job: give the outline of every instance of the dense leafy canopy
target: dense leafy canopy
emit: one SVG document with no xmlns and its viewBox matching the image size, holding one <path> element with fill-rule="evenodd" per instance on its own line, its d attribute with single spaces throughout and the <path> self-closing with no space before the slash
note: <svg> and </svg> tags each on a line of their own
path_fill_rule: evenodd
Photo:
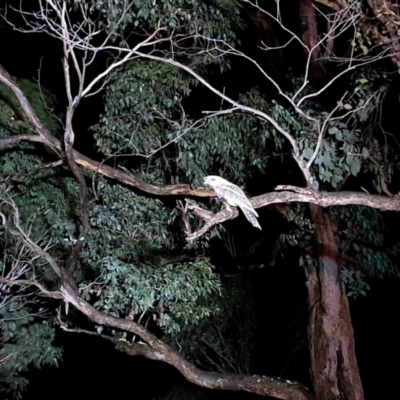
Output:
<svg viewBox="0 0 400 400">
<path fill-rule="evenodd" d="M 251 357 L 256 329 L 255 301 L 251 279 L 236 270 L 234 276 L 225 277 L 227 270 L 235 269 L 230 263 L 214 266 L 213 255 L 221 248 L 221 227 L 211 229 L 192 253 L 186 250 L 180 215 L 171 199 L 151 196 L 96 173 L 84 172 L 89 195 L 88 214 L 90 228 L 74 272 L 74 278 L 81 296 L 104 314 L 135 321 L 150 329 L 193 363 L 209 369 L 219 368 L 229 372 L 252 372 L 255 365 Z M 258 115 L 222 105 L 214 108 L 215 98 L 203 96 L 198 80 L 191 74 L 167 63 L 134 57 L 113 71 L 103 96 L 103 106 L 98 122 L 91 129 L 99 159 L 108 165 L 128 167 L 134 175 L 149 183 L 160 185 L 184 183 L 199 187 L 205 174 L 221 175 L 246 189 L 279 175 L 284 181 L 295 175 L 296 164 L 288 161 L 294 150 L 276 127 Z M 392 179 L 398 156 L 396 142 L 380 128 L 380 109 L 391 82 L 387 75 L 367 65 L 348 72 L 347 91 L 339 89 L 331 96 L 308 96 L 299 112 L 288 99 L 304 87 L 305 78 L 294 69 L 289 73 L 284 97 L 275 98 L 261 86 L 249 86 L 243 92 L 233 91 L 234 101 L 267 114 L 284 130 L 290 133 L 299 148 L 298 160 L 311 163 L 310 170 L 319 187 L 329 191 L 340 190 L 348 181 L 365 180 L 379 192 Z M 19 142 L 1 149 L 0 168 L 1 211 L 10 219 L 11 230 L 0 230 L 0 247 L 5 255 L 0 264 L 2 277 L 35 280 L 50 290 L 57 290 L 59 285 L 55 270 L 18 238 L 18 228 L 28 233 L 30 240 L 45 249 L 61 267 L 65 266 L 81 230 L 80 189 L 63 156 L 39 143 Z M 185 64 L 217 85 L 236 63 L 211 44 L 224 40 L 223 50 L 240 45 L 240 38 L 248 20 L 239 1 L 154 0 L 132 2 L 99 0 L 88 2 L 75 0 L 69 3 L 72 21 L 82 18 L 111 39 L 110 54 L 116 42 L 125 49 L 135 45 L 159 28 L 161 40 L 145 51 Z M 57 323 L 56 305 L 35 296 L 36 288 L 19 290 L 0 282 L 0 294 L 7 300 L 0 304 L 1 333 L 0 362 L 0 379 L 7 391 L 20 391 L 26 383 L 20 375 L 30 365 L 57 364 L 62 350 L 52 346 Z M 369 276 L 399 275 L 397 261 L 400 249 L 398 243 L 387 239 L 391 226 L 388 218 L 375 209 L 351 206 L 328 211 L 337 227 L 342 279 L 349 295 L 365 294 Z M 284 213 L 287 221 L 275 244 L 283 256 L 296 247 L 307 248 L 313 228 L 306 207 L 297 205 Z M 0 84 L 0 139 L 24 133 L 34 133 L 34 129 L 9 89 Z M 61 137 L 61 127 L 54 111 L 56 105 L 53 96 L 42 87 L 25 80 L 16 80 L 40 120 L 55 137 Z M 128 341 L 136 340 L 117 330 L 94 323 L 92 330 Z M 373 45 L 362 41 L 357 31 L 358 45 L 352 44 L 363 55 Z M 317 80 L 306 87 L 305 94 L 315 93 L 323 84 Z M 243 233 L 233 226 L 232 236 L 238 241 Z M 78 322 L 66 316 L 69 328 L 79 327 Z M 256 260 L 259 265 L 272 258 L 264 255 Z M 306 263 L 302 252 L 299 264 Z M 278 171 L 271 171 L 271 160 Z"/>
</svg>

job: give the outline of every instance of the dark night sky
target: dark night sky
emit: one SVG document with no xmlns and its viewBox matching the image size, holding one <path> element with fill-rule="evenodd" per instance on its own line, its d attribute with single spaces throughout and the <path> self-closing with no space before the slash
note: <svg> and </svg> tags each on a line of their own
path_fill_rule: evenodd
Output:
<svg viewBox="0 0 400 400">
<path fill-rule="evenodd" d="M 183 378 L 171 367 L 141 358 L 132 358 L 118 352 L 102 340 L 71 333 L 60 333 L 57 340 L 65 349 L 62 365 L 58 369 L 48 368 L 38 371 L 31 371 L 29 375 L 31 383 L 24 399 L 51 399 L 60 392 L 65 398 L 82 399 L 91 398 L 104 399 L 108 398 L 153 399 L 165 395 L 173 385 L 188 385 Z M 367 297 L 351 301 L 351 310 L 355 332 L 357 356 L 367 400 L 382 399 L 391 399 L 398 392 L 397 383 L 399 370 L 398 363 L 400 356 L 400 323 L 399 325 L 400 285 L 399 280 L 387 279 L 382 281 L 374 280 Z M 64 85 L 61 66 L 61 56 L 60 47 L 51 39 L 37 35 L 24 35 L 9 31 L 6 40 L 0 40 L 0 61 L 11 74 L 20 78 L 37 79 L 37 72 L 41 64 L 41 80 L 53 93 L 62 94 Z M 285 364 L 286 360 L 279 360 L 279 354 L 285 354 L 284 344 L 275 342 L 280 339 L 274 333 L 274 328 L 282 319 L 280 314 L 285 313 L 291 307 L 284 300 L 292 292 L 300 298 L 305 294 L 304 277 L 298 271 L 293 273 L 293 266 L 281 266 L 282 270 L 272 269 L 259 272 L 261 308 L 265 307 L 265 315 L 269 317 L 261 327 L 259 338 L 262 355 L 269 354 L 271 363 L 277 365 Z M 83 137 L 78 146 L 85 147 L 87 143 L 87 130 L 96 120 L 100 104 L 99 97 L 83 103 L 75 120 L 78 137 Z M 301 371 L 297 364 L 294 370 L 287 371 L 302 377 L 307 376 L 307 371 Z M 287 271 L 295 275 L 288 285 Z M 222 394 L 208 393 L 213 398 L 222 398 Z M 94 148 L 86 148 L 85 154 L 90 155 Z M 257 398 L 255 396 L 242 395 L 242 399 Z M 65 99 L 59 98 L 60 107 Z M 271 313 L 273 307 L 276 311 L 273 317 Z M 50 389 L 48 382 L 52 383 Z"/>
</svg>

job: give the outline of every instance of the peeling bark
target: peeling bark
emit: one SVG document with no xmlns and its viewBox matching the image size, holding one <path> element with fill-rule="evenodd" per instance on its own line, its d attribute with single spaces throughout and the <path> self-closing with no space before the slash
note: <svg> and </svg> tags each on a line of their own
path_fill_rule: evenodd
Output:
<svg viewBox="0 0 400 400">
<path fill-rule="evenodd" d="M 364 400 L 364 395 L 355 353 L 354 335 L 351 320 L 348 300 L 340 280 L 340 273 L 338 265 L 339 259 L 338 251 L 334 238 L 334 234 L 331 222 L 327 214 L 318 206 L 310 205 L 311 215 L 315 229 L 316 241 L 316 265 L 311 263 L 306 266 L 307 284 L 310 311 L 309 332 L 309 339 L 312 376 L 315 396 L 320 400 L 337 400 L 341 399 Z"/>
<path fill-rule="evenodd" d="M 288 69 L 288 66 L 285 60 L 281 44 L 280 44 L 276 35 L 276 30 L 274 26 L 276 24 L 271 17 L 259 10 L 250 10 L 249 15 L 258 36 L 259 42 L 261 42 L 263 50 L 263 56 L 266 62 L 266 70 L 270 72 L 271 75 L 282 81 Z"/>
<path fill-rule="evenodd" d="M 311 78 L 319 79 L 325 76 L 326 72 L 325 66 L 322 57 L 321 46 L 317 44 L 319 43 L 318 30 L 315 10 L 314 7 L 314 0 L 302 0 L 299 2 L 300 14 L 300 20 L 302 36 L 302 40 L 306 47 L 304 51 L 306 62 L 310 64 L 305 67 L 310 69 L 307 71 Z"/>
</svg>

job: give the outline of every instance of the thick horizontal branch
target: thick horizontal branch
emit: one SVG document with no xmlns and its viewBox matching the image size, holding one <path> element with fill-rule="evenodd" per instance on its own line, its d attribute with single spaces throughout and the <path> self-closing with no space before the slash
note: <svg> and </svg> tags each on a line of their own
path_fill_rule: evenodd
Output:
<svg viewBox="0 0 400 400">
<path fill-rule="evenodd" d="M 305 202 L 316 204 L 324 207 L 344 205 L 362 205 L 388 211 L 400 211 L 400 198 L 395 196 L 391 198 L 358 192 L 335 192 L 331 193 L 319 192 L 312 192 L 306 190 L 302 193 L 285 191 L 268 193 L 251 199 L 254 209 L 276 203 Z M 91 159 L 74 150 L 73 155 L 76 163 L 92 172 L 101 174 L 122 183 L 129 185 L 149 194 L 162 196 L 166 195 L 204 197 L 212 197 L 216 194 L 211 190 L 203 188 L 193 189 L 188 185 L 183 184 L 160 186 L 152 185 L 141 180 L 127 170 L 116 169 Z M 0 148 L 24 140 L 44 143 L 63 152 L 63 144 L 47 130 L 36 116 L 28 100 L 1 65 L 0 66 L 0 80 L 13 91 L 25 113 L 28 119 L 36 129 L 38 135 L 18 135 L 0 140 Z M 228 215 L 225 219 L 231 219 L 235 215 Z"/>
<path fill-rule="evenodd" d="M 300 193 L 289 191 L 273 192 L 254 197 L 250 200 L 254 208 L 260 208 L 272 204 L 280 203 L 303 202 L 311 203 L 319 205 L 323 207 L 347 205 L 361 205 L 388 211 L 400 211 L 400 198 L 396 196 L 392 197 L 388 197 L 358 192 L 314 192 L 305 190 Z M 113 168 L 107 165 L 93 160 L 74 150 L 73 153 L 76 163 L 91 171 L 105 176 L 141 190 L 146 193 L 162 196 L 169 195 L 180 195 L 200 197 L 213 197 L 215 194 L 212 190 L 203 188 L 193 189 L 188 185 L 183 184 L 175 185 L 158 186 L 147 183 L 138 178 L 130 172 Z M 0 140 L 0 148 L 22 141 L 42 142 L 58 149 L 62 152 L 62 145 L 60 141 L 53 137 L 51 141 L 48 140 L 48 136 L 38 135 L 17 135 Z M 221 217 L 218 212 L 215 218 L 215 223 L 211 222 L 211 226 L 229 219 L 235 218 L 237 214 L 227 214 Z"/>
<path fill-rule="evenodd" d="M 167 185 L 162 187 L 149 184 L 136 177 L 131 173 L 116 169 L 95 161 L 74 150 L 73 153 L 74 161 L 78 164 L 87 169 L 116 180 L 120 182 L 137 188 L 147 193 L 155 195 L 189 195 L 201 197 L 208 197 L 212 196 L 213 191 L 203 188 L 197 189 L 193 189 L 188 185 Z M 63 152 L 63 147 L 61 142 L 49 132 L 37 117 L 32 108 L 27 98 L 4 68 L 0 64 L 0 81 L 8 87 L 14 94 L 18 100 L 27 118 L 35 129 L 38 135 L 16 135 L 0 140 L 0 148 L 22 141 L 42 142 Z"/>
<path fill-rule="evenodd" d="M 163 196 L 169 195 L 182 196 L 189 195 L 199 197 L 212 197 L 215 195 L 212 190 L 203 188 L 193 189 L 188 184 L 181 184 L 158 186 L 147 183 L 135 176 L 134 174 L 117 169 L 95 161 L 75 151 L 74 154 L 76 163 L 87 169 L 116 180 L 121 183 L 129 185 L 149 194 Z"/>
<path fill-rule="evenodd" d="M 250 199 L 254 208 L 260 208 L 271 204 L 299 202 L 312 203 L 324 207 L 351 205 L 360 205 L 378 209 L 385 211 L 400 211 L 400 196 L 389 197 L 378 195 L 374 195 L 362 192 L 315 192 L 305 189 L 288 186 L 282 186 L 277 189 L 283 189 L 287 188 L 291 191 L 287 190 L 267 193 Z M 202 188 L 193 189 L 188 184 L 182 184 L 159 186 L 150 184 L 145 182 L 126 170 L 117 169 L 91 159 L 74 150 L 74 155 L 76 163 L 89 170 L 115 180 L 119 182 L 136 188 L 148 194 L 163 196 L 178 196 L 211 197 L 216 196 L 213 190 Z M 35 135 L 17 135 L 14 140 L 12 135 L 12 137 L 0 140 L 0 148 L 9 145 L 14 144 L 20 140 L 47 143 L 45 138 Z M 229 219 L 235 218 L 237 214 L 232 214 L 226 213 L 225 217 L 218 217 L 218 224 Z M 50 144 L 61 151 L 61 142 L 55 140 Z"/>
<path fill-rule="evenodd" d="M 15 135 L 2 139 L 0 139 L 0 149 L 7 146 L 12 145 L 21 141 L 25 141 L 38 142 L 47 144 L 49 142 L 43 137 L 38 135 L 26 134 L 22 134 L 20 135 Z"/>
<path fill-rule="evenodd" d="M 249 199 L 255 209 L 265 207 L 274 204 L 287 204 L 295 202 L 310 203 L 324 207 L 355 205 L 370 207 L 384 211 L 400 211 L 400 196 L 387 197 L 379 195 L 373 195 L 361 192 L 316 192 L 303 188 L 285 185 L 287 186 L 278 186 L 276 190 L 290 189 L 263 194 Z M 231 211 L 224 209 L 216 213 L 211 212 L 202 208 L 198 203 L 190 199 L 186 199 L 187 208 L 194 215 L 204 222 L 201 228 L 194 232 L 186 232 L 186 240 L 190 244 L 210 230 L 213 226 L 238 217 L 240 213 L 234 207 Z"/>
<path fill-rule="evenodd" d="M 300 190 L 301 192 L 284 191 L 267 193 L 262 195 L 251 198 L 250 200 L 254 208 L 260 208 L 270 204 L 299 202 L 315 204 L 324 207 L 354 205 L 365 206 L 385 211 L 400 211 L 400 196 L 389 197 L 378 195 L 372 195 L 367 193 L 359 192 L 341 191 L 343 192 L 315 192 L 303 190 L 302 188 L 290 187 L 293 190 Z M 278 188 L 287 188 L 282 186 Z"/>
</svg>

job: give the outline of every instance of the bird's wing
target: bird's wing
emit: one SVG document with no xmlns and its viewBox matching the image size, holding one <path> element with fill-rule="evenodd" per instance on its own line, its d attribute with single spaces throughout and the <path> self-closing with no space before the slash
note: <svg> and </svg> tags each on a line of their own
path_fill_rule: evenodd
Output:
<svg viewBox="0 0 400 400">
<path fill-rule="evenodd" d="M 256 216 L 257 214 L 254 209 L 252 210 L 256 213 L 255 214 L 248 209 L 249 208 L 240 207 L 243 213 L 247 219 L 255 228 L 262 229 L 258 221 Z"/>
<path fill-rule="evenodd" d="M 255 227 L 261 230 L 261 227 L 257 219 L 258 215 L 256 211 L 247 197 L 240 187 L 220 177 L 216 177 L 210 182 L 207 184 L 212 187 L 219 198 L 226 201 L 231 206 L 239 207 L 242 211 L 248 221 Z"/>
<path fill-rule="evenodd" d="M 227 181 L 227 183 L 223 185 L 223 192 L 225 192 L 225 196 L 227 200 L 230 205 L 240 207 L 244 213 L 244 208 L 249 212 L 258 217 L 258 215 L 256 211 L 247 197 L 240 187 Z"/>
</svg>

